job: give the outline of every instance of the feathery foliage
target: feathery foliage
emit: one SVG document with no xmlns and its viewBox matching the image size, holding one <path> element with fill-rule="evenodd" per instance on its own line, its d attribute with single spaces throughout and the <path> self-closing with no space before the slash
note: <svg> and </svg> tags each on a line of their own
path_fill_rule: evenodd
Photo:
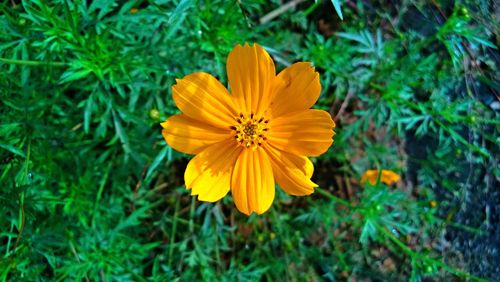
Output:
<svg viewBox="0 0 500 282">
<path fill-rule="evenodd" d="M 5 281 L 115 281 L 168 281 L 180 276 L 184 280 L 343 280 L 356 281 L 366 277 L 376 280 L 446 280 L 454 276 L 474 280 L 498 277 L 500 270 L 484 266 L 483 260 L 496 264 L 500 251 L 481 253 L 479 258 L 460 242 L 498 242 L 499 196 L 498 135 L 499 125 L 497 27 L 492 4 L 487 1 L 429 4 L 425 1 L 405 1 L 394 7 L 390 1 L 291 1 L 297 4 L 284 7 L 281 1 L 235 1 L 153 0 L 149 1 L 17 0 L 0 2 L 0 280 Z M 277 191 L 277 199 L 268 214 L 246 217 L 236 211 L 229 196 L 215 204 L 197 202 L 183 186 L 183 174 L 188 158 L 165 145 L 159 123 L 177 111 L 170 95 L 175 79 L 198 70 L 212 73 L 225 83 L 225 57 L 236 43 L 258 42 L 272 54 L 279 70 L 296 61 L 312 61 L 320 73 L 323 89 L 317 108 L 329 110 L 337 123 L 335 143 L 328 153 L 313 160 L 316 167 L 314 179 L 320 186 L 312 197 L 294 198 Z M 366 169 L 393 169 L 404 178 L 393 188 L 382 183 L 361 185 L 359 179 Z"/>
</svg>

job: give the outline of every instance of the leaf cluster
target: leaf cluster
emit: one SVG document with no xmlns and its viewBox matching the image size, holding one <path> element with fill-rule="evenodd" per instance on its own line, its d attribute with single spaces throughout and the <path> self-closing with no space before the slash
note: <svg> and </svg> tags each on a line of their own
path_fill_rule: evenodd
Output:
<svg viewBox="0 0 500 282">
<path fill-rule="evenodd" d="M 493 36 L 498 36 L 498 28 L 491 24 L 493 16 L 483 2 L 477 9 L 465 2 L 444 7 L 429 5 L 426 1 L 368 4 L 364 1 L 309 1 L 282 10 L 282 1 L 226 1 L 162 0 L 140 1 L 28 0 L 0 2 L 0 274 L 0 281 L 76 281 L 112 280 L 135 281 L 200 280 L 351 280 L 371 279 L 421 281 L 429 277 L 438 280 L 456 276 L 480 281 L 483 274 L 468 268 L 469 262 L 450 260 L 459 249 L 448 242 L 444 235 L 451 227 L 467 231 L 469 237 L 482 238 L 491 230 L 491 219 L 466 223 L 454 217 L 458 210 L 467 210 L 470 201 L 463 201 L 475 186 L 491 192 L 498 182 L 498 77 Z M 316 107 L 330 111 L 337 124 L 334 147 L 326 154 L 313 160 L 316 169 L 314 180 L 321 186 L 312 197 L 292 198 L 279 191 L 272 209 L 263 216 L 244 217 L 235 210 L 230 196 L 215 204 L 197 202 L 183 186 L 183 174 L 188 158 L 164 144 L 159 123 L 178 111 L 171 98 L 171 87 L 177 78 L 196 71 L 209 72 L 225 83 L 225 57 L 236 43 L 258 42 L 269 51 L 280 70 L 296 61 L 313 61 L 324 88 Z M 393 169 L 405 179 L 395 187 L 362 185 L 358 180 L 366 169 Z M 414 19 L 423 20 L 415 27 Z"/>
</svg>

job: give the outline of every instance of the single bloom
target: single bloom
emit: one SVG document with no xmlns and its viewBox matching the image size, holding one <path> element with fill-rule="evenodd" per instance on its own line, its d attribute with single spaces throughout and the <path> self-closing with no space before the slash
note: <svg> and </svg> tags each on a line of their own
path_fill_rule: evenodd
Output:
<svg viewBox="0 0 500 282">
<path fill-rule="evenodd" d="M 390 170 L 382 170 L 381 172 L 378 170 L 368 170 L 366 171 L 365 171 L 361 178 L 361 183 L 365 183 L 368 181 L 371 185 L 375 185 L 377 184 L 377 180 L 380 172 L 380 182 L 384 183 L 388 185 L 392 185 L 400 180 L 400 175 Z"/>
<path fill-rule="evenodd" d="M 177 80 L 172 89 L 173 100 L 182 113 L 171 117 L 161 124 L 163 128 L 162 134 L 169 145 L 176 150 L 189 154 L 197 155 L 188 163 L 185 173 L 185 186 L 202 201 L 213 202 L 223 198 L 230 190 L 236 207 L 243 213 L 249 215 L 254 212 L 260 215 L 269 209 L 275 196 L 275 182 L 289 195 L 302 196 L 312 194 L 317 185 L 310 180 L 313 173 L 313 164 L 307 157 L 321 155 L 332 145 L 335 125 L 329 113 L 321 110 L 310 109 L 318 99 L 321 89 L 319 75 L 308 62 L 298 62 L 288 67 L 276 75 L 274 62 L 264 48 L 256 44 L 236 45 L 228 57 L 226 66 L 230 92 L 215 78 L 208 73 L 196 72 Z"/>
</svg>

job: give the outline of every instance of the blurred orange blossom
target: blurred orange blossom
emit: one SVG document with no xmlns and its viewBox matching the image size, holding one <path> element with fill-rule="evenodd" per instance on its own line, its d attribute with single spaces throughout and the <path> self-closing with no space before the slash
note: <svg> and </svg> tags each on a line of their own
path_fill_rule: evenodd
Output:
<svg viewBox="0 0 500 282">
<path fill-rule="evenodd" d="M 384 183 L 388 185 L 392 185 L 400 180 L 400 175 L 390 170 L 382 170 L 380 174 L 380 182 Z M 376 185 L 379 173 L 379 170 L 369 170 L 365 171 L 361 178 L 361 183 L 366 183 L 367 181 L 372 185 Z"/>
</svg>

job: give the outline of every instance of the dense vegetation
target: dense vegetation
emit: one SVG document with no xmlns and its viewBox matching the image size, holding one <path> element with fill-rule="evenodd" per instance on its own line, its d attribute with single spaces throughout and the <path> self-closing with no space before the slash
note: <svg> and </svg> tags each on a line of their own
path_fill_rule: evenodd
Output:
<svg viewBox="0 0 500 282">
<path fill-rule="evenodd" d="M 491 1 L 376 1 L 233 1 L 151 0 L 147 1 L 13 0 L 0 3 L 0 281 L 82 281 L 165 281 L 180 277 L 184 280 L 276 280 L 407 281 L 465 279 L 499 279 L 500 205 L 498 152 L 499 100 L 496 4 Z M 271 210 L 261 216 L 245 216 L 237 211 L 230 196 L 215 204 L 197 202 L 183 186 L 183 173 L 189 157 L 171 149 L 163 140 L 159 123 L 178 111 L 171 98 L 171 87 L 177 79 L 195 71 L 209 72 L 226 84 L 225 59 L 235 43 L 258 42 L 269 51 L 280 70 L 296 61 L 311 61 L 320 73 L 323 89 L 317 108 L 329 111 L 337 124 L 335 142 L 327 153 L 313 160 L 316 169 L 313 178 L 320 186 L 312 197 L 290 197 L 279 190 Z M 361 183 L 360 178 L 367 169 L 389 169 L 403 176 L 396 185 Z"/>
</svg>

